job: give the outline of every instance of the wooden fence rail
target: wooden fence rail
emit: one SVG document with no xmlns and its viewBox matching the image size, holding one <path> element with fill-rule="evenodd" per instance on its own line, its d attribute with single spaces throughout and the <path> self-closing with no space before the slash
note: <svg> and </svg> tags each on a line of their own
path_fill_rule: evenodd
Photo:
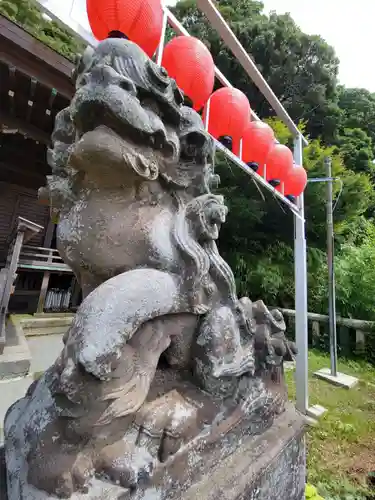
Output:
<svg viewBox="0 0 375 500">
<path fill-rule="evenodd" d="M 337 325 L 338 346 L 342 354 L 347 355 L 355 353 L 359 354 L 364 352 L 370 334 L 375 331 L 375 322 L 372 322 L 348 318 L 343 318 L 338 316 L 336 321 Z M 309 344 L 313 346 L 321 346 L 328 343 L 329 325 L 329 316 L 313 313 L 308 313 L 309 339 Z M 288 326 L 289 331 L 291 334 L 294 327 L 295 311 L 293 310 L 279 308 L 284 315 Z"/>
</svg>

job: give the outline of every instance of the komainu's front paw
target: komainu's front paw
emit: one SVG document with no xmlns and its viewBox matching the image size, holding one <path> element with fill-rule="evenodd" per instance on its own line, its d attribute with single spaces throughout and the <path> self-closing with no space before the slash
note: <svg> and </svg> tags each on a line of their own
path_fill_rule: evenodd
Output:
<svg viewBox="0 0 375 500">
<path fill-rule="evenodd" d="M 126 435 L 123 440 L 117 442 L 103 449 L 96 463 L 96 472 L 98 476 L 111 482 L 119 485 L 125 488 L 136 489 L 141 483 L 145 485 L 150 477 L 154 468 L 154 459 L 147 451 L 136 446 L 134 442 L 126 442 Z"/>
<path fill-rule="evenodd" d="M 28 478 L 28 482 L 36 488 L 46 492 L 59 498 L 70 498 L 75 491 L 72 473 L 68 470 L 63 470 L 58 466 L 57 470 L 54 471 L 47 459 L 43 469 L 34 463 L 29 464 Z M 54 459 L 59 460 L 59 457 L 54 457 Z"/>
<path fill-rule="evenodd" d="M 144 405 L 137 414 L 136 420 L 139 430 L 137 441 L 138 445 L 148 450 L 153 457 L 158 461 L 162 462 L 166 461 L 168 457 L 176 453 L 180 448 L 184 444 L 199 433 L 199 427 L 197 421 L 197 408 L 188 401 L 176 390 L 172 390 L 163 396 L 151 402 Z"/>
<path fill-rule="evenodd" d="M 197 409 L 176 391 L 174 390 L 148 403 L 145 403 L 137 413 L 135 422 L 125 435 L 123 439 L 103 449 L 95 465 L 97 475 L 123 487 L 133 489 L 147 484 L 155 468 L 174 454 L 186 443 L 199 433 L 197 421 Z"/>
<path fill-rule="evenodd" d="M 39 451 L 37 456 L 33 457 L 29 457 L 28 482 L 36 488 L 46 492 L 59 498 L 70 498 L 74 492 L 86 493 L 88 490 L 88 485 L 90 480 L 94 474 L 93 464 L 90 458 L 82 453 L 78 454 L 74 453 L 70 453 L 58 452 L 48 458 L 43 458 Z"/>
</svg>

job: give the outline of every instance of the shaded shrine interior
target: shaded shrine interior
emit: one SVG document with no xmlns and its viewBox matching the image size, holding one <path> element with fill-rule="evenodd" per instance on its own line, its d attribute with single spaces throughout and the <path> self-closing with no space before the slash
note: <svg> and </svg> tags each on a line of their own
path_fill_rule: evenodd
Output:
<svg viewBox="0 0 375 500">
<path fill-rule="evenodd" d="M 40 231 L 23 245 L 17 266 L 17 276 L 9 304 L 9 313 L 27 313 L 74 310 L 81 298 L 73 273 L 62 261 L 56 249 L 56 226 L 51 219 L 49 207 L 38 201 L 38 189 L 44 185 L 46 177 L 51 171 L 46 160 L 46 154 L 57 113 L 68 105 L 74 90 L 70 78 L 73 67 L 72 63 L 37 40 L 15 24 L 0 15 L 0 269 L 5 268 L 10 259 L 17 221 L 21 217 L 41 227 Z"/>
</svg>

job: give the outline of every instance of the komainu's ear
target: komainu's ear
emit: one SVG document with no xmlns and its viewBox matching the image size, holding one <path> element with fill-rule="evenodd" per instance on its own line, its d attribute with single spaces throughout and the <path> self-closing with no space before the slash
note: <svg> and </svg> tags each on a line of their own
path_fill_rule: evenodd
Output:
<svg viewBox="0 0 375 500">
<path fill-rule="evenodd" d="M 147 160 L 141 156 L 134 156 L 131 154 L 123 153 L 123 158 L 126 164 L 132 167 L 135 172 L 140 176 L 148 180 L 156 180 L 159 174 L 159 170 L 158 166 L 156 162 Z"/>
<path fill-rule="evenodd" d="M 71 78 L 74 84 L 76 84 L 77 79 L 79 75 L 83 73 L 89 62 L 91 61 L 95 51 L 91 46 L 88 46 L 84 52 L 83 54 L 77 54 L 75 57 L 75 66 L 72 72 Z"/>
</svg>

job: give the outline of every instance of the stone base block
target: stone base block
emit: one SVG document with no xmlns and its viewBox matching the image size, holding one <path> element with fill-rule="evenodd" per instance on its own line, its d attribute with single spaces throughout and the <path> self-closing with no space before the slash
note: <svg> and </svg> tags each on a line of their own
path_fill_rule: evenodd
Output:
<svg viewBox="0 0 375 500">
<path fill-rule="evenodd" d="M 276 419 L 270 428 L 258 436 L 237 436 L 236 443 L 230 443 L 225 439 L 210 450 L 209 454 L 202 450 L 192 448 L 188 451 L 181 451 L 176 454 L 171 462 L 166 461 L 163 473 L 150 484 L 134 492 L 110 484 L 99 479 L 92 481 L 88 494 L 75 494 L 71 500 L 211 500 L 303 500 L 306 479 L 304 432 L 306 421 L 290 404 L 285 412 Z M 26 498 L 30 500 L 51 500 L 55 498 L 36 490 L 29 486 Z M 228 454 L 228 449 L 237 444 L 234 452 Z"/>
<path fill-rule="evenodd" d="M 184 495 L 173 497 L 188 500 L 204 499 L 205 500 L 301 500 L 305 498 L 306 469 L 305 460 L 305 444 L 304 433 L 305 421 L 291 408 L 278 418 L 270 429 L 260 436 L 249 439 L 244 439 L 237 451 L 221 462 L 197 484 L 193 485 Z"/>
<path fill-rule="evenodd" d="M 0 380 L 0 446 L 3 442 L 3 424 L 6 413 L 9 408 L 13 403 L 19 399 L 24 397 L 28 389 L 34 380 L 32 375 L 28 375 L 24 377 L 20 377 L 4 380 Z"/>
<path fill-rule="evenodd" d="M 337 372 L 337 376 L 336 377 L 331 374 L 331 370 L 328 368 L 324 368 L 314 373 L 315 376 L 321 379 L 331 383 L 339 387 L 350 389 L 354 387 L 358 383 L 358 379 L 355 377 L 341 373 Z"/>
<path fill-rule="evenodd" d="M 16 321 L 13 321 L 13 317 L 7 320 L 6 325 L 6 343 L 3 354 L 0 357 L 0 380 L 5 380 L 24 376 L 29 373 L 31 357 L 27 341 L 22 329 Z"/>
<path fill-rule="evenodd" d="M 314 406 L 310 406 L 307 410 L 307 416 L 313 419 L 317 420 L 321 418 L 327 411 L 328 410 L 320 405 L 312 405 Z"/>
</svg>

